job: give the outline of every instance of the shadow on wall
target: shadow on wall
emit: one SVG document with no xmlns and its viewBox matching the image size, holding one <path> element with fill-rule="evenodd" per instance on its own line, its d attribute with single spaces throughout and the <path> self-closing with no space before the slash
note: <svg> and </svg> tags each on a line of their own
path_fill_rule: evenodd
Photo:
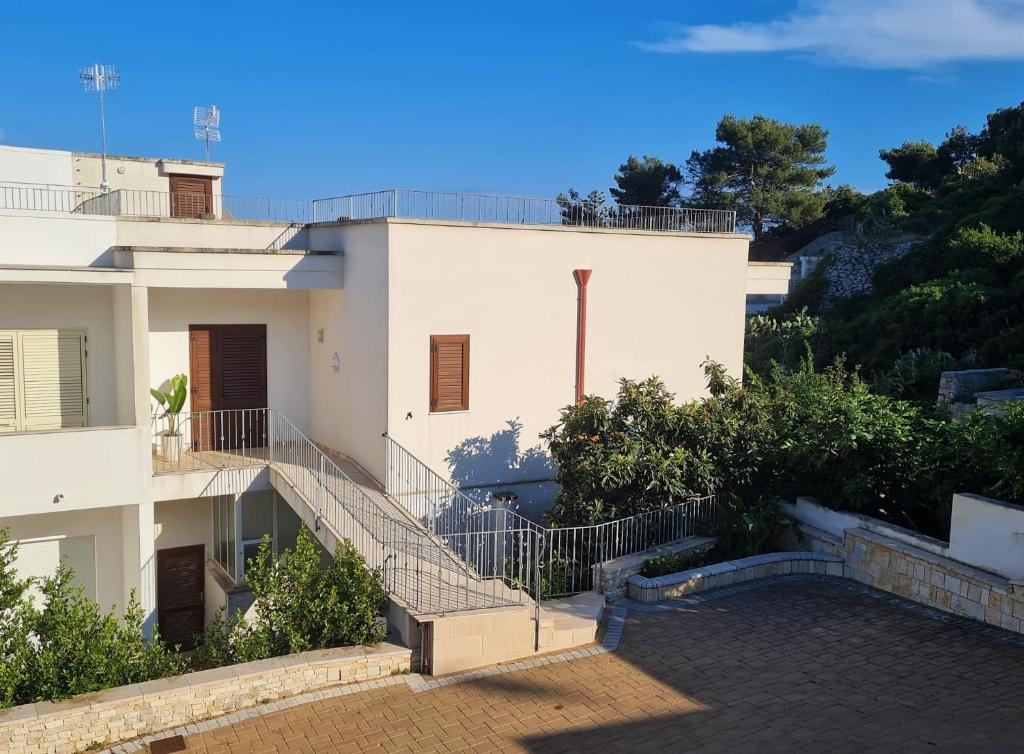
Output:
<svg viewBox="0 0 1024 754">
<path fill-rule="evenodd" d="M 506 421 L 508 426 L 487 437 L 478 436 L 466 439 L 450 451 L 446 457 L 451 481 L 473 500 L 482 503 L 492 503 L 494 493 L 511 492 L 518 496 L 517 500 L 505 506 L 536 520 L 550 506 L 556 487 L 554 481 L 557 471 L 554 461 L 539 445 L 523 449 L 521 445 L 522 425 L 517 418 Z"/>
</svg>

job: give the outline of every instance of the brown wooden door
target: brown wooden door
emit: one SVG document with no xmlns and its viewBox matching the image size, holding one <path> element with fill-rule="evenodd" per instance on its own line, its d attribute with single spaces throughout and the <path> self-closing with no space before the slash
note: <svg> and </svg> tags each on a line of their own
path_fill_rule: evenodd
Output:
<svg viewBox="0 0 1024 754">
<path fill-rule="evenodd" d="M 266 325 L 190 325 L 190 378 L 192 411 L 213 413 L 195 413 L 192 422 L 192 449 L 197 450 L 219 450 L 264 447 L 265 412 L 254 410 L 267 408 Z"/>
<path fill-rule="evenodd" d="M 157 601 L 158 623 L 161 638 L 169 645 L 179 645 L 188 650 L 194 646 L 195 637 L 204 630 L 204 583 L 205 553 L 203 544 L 183 547 L 158 550 L 156 554 L 157 566 Z"/>
<path fill-rule="evenodd" d="M 181 175 L 169 175 L 170 199 L 170 213 L 172 217 L 197 218 L 208 217 L 212 215 L 212 177 Z"/>
<path fill-rule="evenodd" d="M 191 424 L 191 448 L 196 451 L 212 449 L 216 445 L 213 441 L 213 426 L 210 412 L 215 408 L 214 391 L 214 328 L 206 326 L 189 326 L 190 346 L 190 371 L 189 380 L 192 417 Z"/>
</svg>

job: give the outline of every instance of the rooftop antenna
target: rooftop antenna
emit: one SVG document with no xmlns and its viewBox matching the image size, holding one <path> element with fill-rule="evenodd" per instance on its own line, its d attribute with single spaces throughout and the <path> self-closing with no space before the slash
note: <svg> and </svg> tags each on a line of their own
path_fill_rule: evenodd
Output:
<svg viewBox="0 0 1024 754">
<path fill-rule="evenodd" d="M 104 104 L 106 91 L 118 89 L 120 82 L 120 77 L 113 65 L 94 64 L 80 70 L 79 78 L 87 92 L 99 92 L 100 111 L 101 139 L 102 144 L 101 155 L 102 177 L 100 187 L 101 191 L 105 193 L 109 191 L 109 185 L 107 181 L 106 162 L 107 147 L 106 143 L 105 114 Z"/>
<path fill-rule="evenodd" d="M 221 142 L 220 125 L 220 111 L 214 104 L 207 107 L 199 106 L 194 107 L 193 125 L 195 138 L 205 141 L 205 153 L 206 161 L 210 162 L 210 141 Z"/>
</svg>

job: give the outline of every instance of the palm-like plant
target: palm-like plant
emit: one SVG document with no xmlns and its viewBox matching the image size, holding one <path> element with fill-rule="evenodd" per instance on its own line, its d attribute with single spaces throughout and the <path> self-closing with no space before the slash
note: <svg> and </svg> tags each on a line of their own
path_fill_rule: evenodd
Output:
<svg viewBox="0 0 1024 754">
<path fill-rule="evenodd" d="M 152 387 L 150 393 L 163 409 L 160 418 L 167 417 L 167 435 L 177 435 L 177 419 L 184 405 L 187 394 L 188 377 L 184 374 L 179 374 L 172 377 L 169 381 L 169 390 L 165 392 Z"/>
</svg>

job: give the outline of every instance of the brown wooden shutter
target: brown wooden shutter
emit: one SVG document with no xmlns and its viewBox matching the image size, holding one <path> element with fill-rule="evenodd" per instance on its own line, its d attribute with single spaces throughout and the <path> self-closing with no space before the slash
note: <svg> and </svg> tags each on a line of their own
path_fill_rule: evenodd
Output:
<svg viewBox="0 0 1024 754">
<path fill-rule="evenodd" d="M 212 177 L 181 175 L 169 175 L 170 197 L 170 213 L 172 217 L 196 218 L 209 217 L 212 213 Z"/>
<path fill-rule="evenodd" d="M 469 335 L 435 335 L 430 337 L 430 412 L 463 411 L 469 409 Z"/>
</svg>

